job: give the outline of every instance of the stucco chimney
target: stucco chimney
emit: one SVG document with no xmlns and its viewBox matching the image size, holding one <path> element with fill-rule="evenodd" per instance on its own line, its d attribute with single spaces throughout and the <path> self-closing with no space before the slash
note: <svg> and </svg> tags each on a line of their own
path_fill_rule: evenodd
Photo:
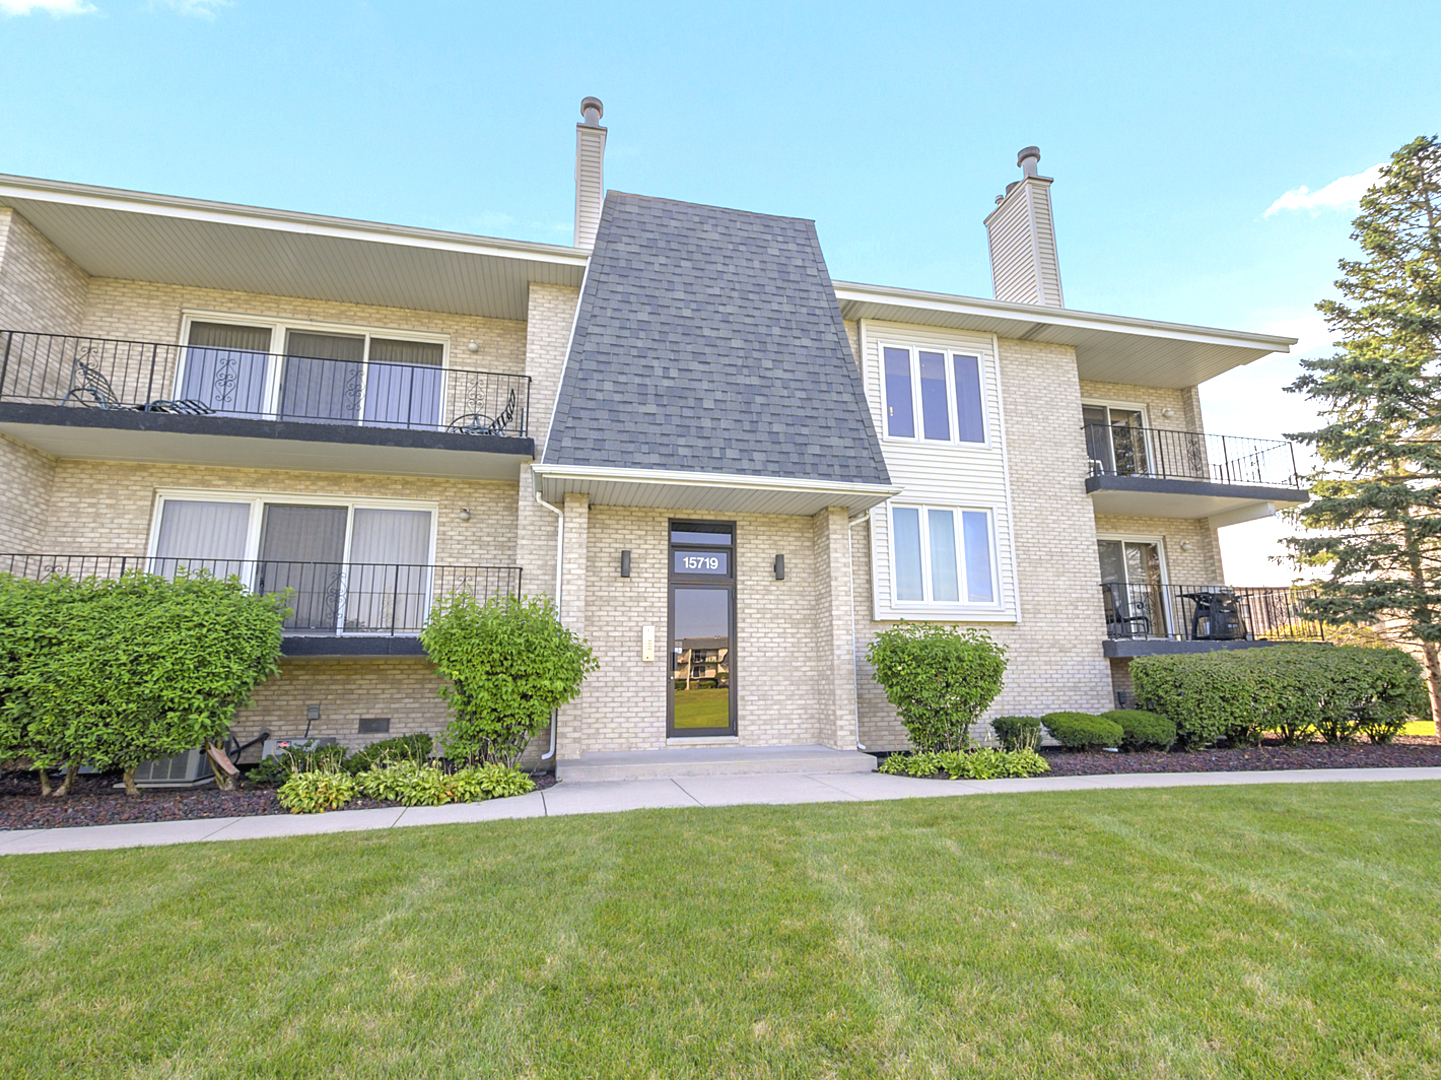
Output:
<svg viewBox="0 0 1441 1080">
<path fill-rule="evenodd" d="M 593 248 L 604 198 L 603 161 L 607 129 L 598 124 L 604 112 L 601 100 L 587 96 L 580 105 L 584 120 L 577 127 L 575 178 L 576 190 L 574 247 Z"/>
<path fill-rule="evenodd" d="M 997 199 L 997 208 L 986 218 L 993 275 L 993 294 L 997 300 L 1064 307 L 1050 198 L 1051 178 L 1038 175 L 1039 149 L 1031 145 L 1018 152 L 1017 164 L 1022 169 L 1022 179 L 1009 184 L 1004 195 Z"/>
</svg>

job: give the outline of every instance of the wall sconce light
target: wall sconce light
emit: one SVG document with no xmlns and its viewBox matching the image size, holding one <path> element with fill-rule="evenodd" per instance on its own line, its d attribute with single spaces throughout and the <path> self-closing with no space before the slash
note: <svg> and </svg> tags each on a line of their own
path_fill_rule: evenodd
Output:
<svg viewBox="0 0 1441 1080">
<path fill-rule="evenodd" d="M 1184 552 L 1189 552 L 1193 546 L 1190 541 L 1181 541 L 1179 545 L 1180 549 Z"/>
<path fill-rule="evenodd" d="M 774 575 L 776 580 L 784 580 L 785 576 L 785 556 L 782 554 L 776 554 L 774 558 Z"/>
<path fill-rule="evenodd" d="M 462 507 L 459 512 L 459 517 L 461 521 L 466 522 L 470 521 L 472 517 L 472 514 L 469 508 Z"/>
<path fill-rule="evenodd" d="M 473 340 L 467 343 L 467 351 L 473 354 L 479 352 L 479 344 Z"/>
<path fill-rule="evenodd" d="M 1173 409 L 1166 407 L 1161 410 L 1161 416 L 1168 419 L 1174 417 L 1175 414 Z"/>
<path fill-rule="evenodd" d="M 620 570 L 620 576 L 628 579 L 631 575 L 631 551 L 627 549 L 621 551 Z"/>
</svg>

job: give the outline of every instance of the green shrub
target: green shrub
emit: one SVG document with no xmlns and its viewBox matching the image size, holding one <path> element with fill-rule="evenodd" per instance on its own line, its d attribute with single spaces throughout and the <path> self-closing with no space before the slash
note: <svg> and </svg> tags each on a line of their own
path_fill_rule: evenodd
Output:
<svg viewBox="0 0 1441 1080">
<path fill-rule="evenodd" d="M 113 580 L 53 577 L 40 582 L 7 578 L 0 602 L 0 754 L 24 757 L 39 766 L 90 764 L 99 770 L 120 769 L 129 792 L 134 793 L 133 770 L 144 762 L 222 740 L 237 710 L 248 703 L 254 687 L 277 671 L 285 609 L 283 595 L 252 595 L 235 578 L 220 580 L 202 572 L 191 576 L 182 571 L 174 580 L 133 571 Z"/>
<path fill-rule="evenodd" d="M 1122 729 L 1121 748 L 1128 750 L 1157 749 L 1167 750 L 1175 743 L 1177 735 L 1175 723 L 1160 714 L 1139 710 L 1114 710 L 1103 714 L 1102 718 L 1116 722 Z"/>
<path fill-rule="evenodd" d="M 1314 644 L 1287 644 L 1259 648 L 1194 655 L 1141 657 L 1132 661 L 1131 672 L 1140 706 L 1161 714 L 1176 723 L 1179 745 L 1194 750 L 1224 739 L 1237 743 L 1258 741 L 1263 733 L 1272 733 L 1291 743 L 1318 735 L 1330 742 L 1348 741 L 1363 733 L 1375 741 L 1386 741 L 1402 728 L 1408 718 L 1427 715 L 1428 703 L 1418 664 L 1407 653 L 1394 649 Z"/>
<path fill-rule="evenodd" d="M 279 750 L 277 754 L 264 759 L 246 773 L 246 781 L 258 785 L 281 785 L 294 774 L 319 770 L 333 770 L 343 767 L 350 771 L 345 747 L 335 744 L 329 744 L 312 749 L 294 748 L 287 747 Z"/>
<path fill-rule="evenodd" d="M 1067 748 L 1084 750 L 1119 747 L 1124 734 L 1121 725 L 1110 719 L 1079 712 L 1055 712 L 1042 717 L 1041 721 L 1051 736 Z"/>
<path fill-rule="evenodd" d="M 1035 749 L 1040 746 L 1042 739 L 1041 720 L 1031 717 L 1008 717 L 996 717 L 991 722 L 991 726 L 1003 748 L 1007 750 Z"/>
<path fill-rule="evenodd" d="M 535 783 L 529 775 L 515 767 L 505 766 L 495 763 L 489 763 L 469 771 L 477 774 L 482 790 L 487 798 L 506 798 L 525 794 L 535 790 Z"/>
<path fill-rule="evenodd" d="M 967 752 L 949 751 L 889 755 L 880 765 L 878 771 L 885 774 L 929 778 L 943 773 L 951 779 L 980 779 L 1019 778 L 1038 775 L 1050 771 L 1050 766 L 1043 757 L 1031 747 L 1012 751 L 986 748 Z"/>
<path fill-rule="evenodd" d="M 277 791 L 277 801 L 293 813 L 315 813 L 338 809 L 354 799 L 360 790 L 357 780 L 348 773 L 337 769 L 318 769 L 294 773 Z"/>
<path fill-rule="evenodd" d="M 515 768 L 494 763 L 462 769 L 448 775 L 438 764 L 401 760 L 388 765 L 378 765 L 358 775 L 357 780 L 360 791 L 371 798 L 410 806 L 437 806 L 452 803 L 472 802 L 521 794 L 534 790 L 534 782 L 527 774 Z"/>
<path fill-rule="evenodd" d="M 895 706 L 917 751 L 961 751 L 971 747 L 971 727 L 1002 689 L 1006 650 L 982 631 L 927 624 L 902 624 L 882 632 L 867 648 L 867 659 L 875 667 L 874 679 L 884 687 L 888 701 Z"/>
<path fill-rule="evenodd" d="M 482 604 L 465 595 L 455 595 L 438 606 L 421 634 L 421 642 L 442 676 L 451 682 L 440 690 L 453 716 L 441 739 L 448 760 L 515 765 L 528 742 L 545 726 L 553 710 L 577 697 L 584 677 L 598 666 L 589 646 L 561 624 L 550 598 L 496 598 Z"/>
<path fill-rule="evenodd" d="M 344 760 L 344 768 L 355 776 L 378 764 L 405 761 L 423 764 L 429 760 L 433 749 L 433 741 L 430 735 L 422 733 L 396 737 L 376 742 L 356 752 Z"/>
</svg>

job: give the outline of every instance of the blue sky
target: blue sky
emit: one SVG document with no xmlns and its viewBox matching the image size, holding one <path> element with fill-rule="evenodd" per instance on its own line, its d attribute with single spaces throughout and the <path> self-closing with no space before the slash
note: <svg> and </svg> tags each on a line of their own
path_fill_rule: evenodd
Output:
<svg viewBox="0 0 1441 1080">
<path fill-rule="evenodd" d="M 263 3 L 258 0 L 0 0 L 0 171 L 567 244 L 573 209 L 573 126 L 584 94 L 606 102 L 608 187 L 815 219 L 833 277 L 988 296 L 991 288 L 982 219 L 1015 170 L 1016 149 L 1036 143 L 1053 190 L 1066 303 L 1076 308 L 1290 334 L 1313 350 L 1326 342 L 1311 305 L 1330 290 L 1355 207 L 1339 197 L 1277 199 L 1359 175 L 1441 119 L 1441 82 L 1416 53 L 1416 42 L 1441 40 L 1441 4 L 1356 3 L 680 4 Z M 1295 362 L 1272 359 L 1205 386 L 1209 429 L 1264 437 L 1306 426 L 1308 405 L 1280 392 Z M 1254 563 L 1256 581 L 1273 525 L 1228 529 L 1228 570 Z"/>
</svg>

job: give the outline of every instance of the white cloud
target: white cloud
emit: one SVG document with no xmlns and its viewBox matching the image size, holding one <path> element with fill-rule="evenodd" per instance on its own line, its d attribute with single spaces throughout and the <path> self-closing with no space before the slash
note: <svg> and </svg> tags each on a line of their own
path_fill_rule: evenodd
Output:
<svg viewBox="0 0 1441 1080">
<path fill-rule="evenodd" d="M 151 10 L 161 7 L 167 7 L 181 15 L 198 17 L 208 20 L 214 20 L 220 8 L 231 6 L 231 0 L 152 0 L 150 6 Z"/>
<path fill-rule="evenodd" d="M 7 16 L 27 15 L 36 12 L 45 12 L 53 16 L 79 15 L 96 11 L 95 6 L 83 0 L 0 0 L 0 12 Z"/>
<path fill-rule="evenodd" d="M 1356 175 L 1341 177 L 1313 192 L 1304 186 L 1288 191 L 1274 201 L 1263 216 L 1269 217 L 1280 211 L 1289 210 L 1309 210 L 1314 216 L 1325 209 L 1338 209 L 1357 205 L 1361 196 L 1372 186 L 1379 182 L 1382 164 L 1377 164 Z"/>
</svg>

